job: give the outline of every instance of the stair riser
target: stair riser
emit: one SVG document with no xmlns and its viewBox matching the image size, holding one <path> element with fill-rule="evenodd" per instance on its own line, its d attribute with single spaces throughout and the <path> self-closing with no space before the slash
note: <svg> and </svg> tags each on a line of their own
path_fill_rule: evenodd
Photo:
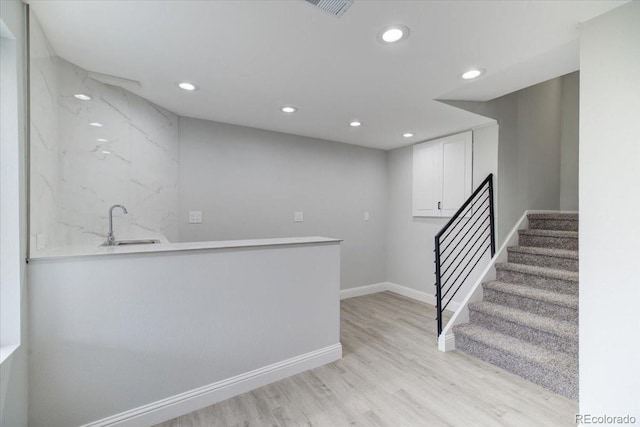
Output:
<svg viewBox="0 0 640 427">
<path fill-rule="evenodd" d="M 551 278 L 509 270 L 497 269 L 497 280 L 503 282 L 519 284 L 524 284 L 542 289 L 551 290 L 568 294 L 578 294 L 578 283 L 573 281 Z"/>
<path fill-rule="evenodd" d="M 539 315 L 565 321 L 578 322 L 578 310 L 569 307 L 561 306 L 546 302 L 531 299 L 490 289 L 483 289 L 484 301 L 491 302 L 526 311 Z"/>
<path fill-rule="evenodd" d="M 479 343 L 461 335 L 456 337 L 456 349 L 464 352 L 508 371 L 525 379 L 570 399 L 574 401 L 578 401 L 578 377 L 577 373 L 567 373 L 570 375 L 562 375 L 556 372 L 551 371 L 545 367 L 503 352 Z"/>
<path fill-rule="evenodd" d="M 532 229 L 556 230 L 567 231 L 578 231 L 578 221 L 574 220 L 552 219 L 535 219 L 529 218 L 529 228 Z"/>
<path fill-rule="evenodd" d="M 578 250 L 578 239 L 576 238 L 531 235 L 519 233 L 519 246 L 525 246 L 540 247 L 571 250 Z"/>
<path fill-rule="evenodd" d="M 513 252 L 509 251 L 508 256 L 508 261 L 514 263 L 545 267 L 565 270 L 577 272 L 578 270 L 578 259 L 564 258 L 518 252 Z"/>
<path fill-rule="evenodd" d="M 572 339 L 555 335 L 526 326 L 501 319 L 501 318 L 472 310 L 470 310 L 470 322 L 478 324 L 492 330 L 509 335 L 553 351 L 561 351 L 568 354 L 577 356 L 578 348 L 577 336 Z"/>
</svg>

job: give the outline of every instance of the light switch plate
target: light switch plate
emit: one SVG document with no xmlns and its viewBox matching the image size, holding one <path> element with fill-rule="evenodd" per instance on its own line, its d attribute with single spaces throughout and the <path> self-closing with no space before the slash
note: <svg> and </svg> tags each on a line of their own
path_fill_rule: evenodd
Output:
<svg viewBox="0 0 640 427">
<path fill-rule="evenodd" d="M 189 223 L 192 224 L 198 224 L 202 223 L 202 212 L 200 211 L 189 211 Z"/>
<path fill-rule="evenodd" d="M 370 219 L 370 215 L 369 211 L 365 211 L 363 217 L 364 221 L 369 221 Z"/>
<path fill-rule="evenodd" d="M 303 212 L 301 211 L 297 211 L 295 212 L 294 213 L 294 222 L 303 222 L 304 220 Z"/>
</svg>

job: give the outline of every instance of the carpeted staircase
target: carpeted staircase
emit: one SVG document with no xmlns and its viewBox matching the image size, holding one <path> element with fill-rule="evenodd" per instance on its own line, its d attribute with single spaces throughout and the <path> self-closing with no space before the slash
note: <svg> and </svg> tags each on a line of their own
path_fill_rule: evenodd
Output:
<svg viewBox="0 0 640 427">
<path fill-rule="evenodd" d="M 456 348 L 513 373 L 573 400 L 578 400 L 578 215 L 558 213 L 528 214 L 529 229 L 519 231 L 519 246 L 508 248 L 508 262 L 496 264 L 497 280 L 483 283 L 483 301 L 469 304 L 470 323 L 454 326 Z"/>
</svg>

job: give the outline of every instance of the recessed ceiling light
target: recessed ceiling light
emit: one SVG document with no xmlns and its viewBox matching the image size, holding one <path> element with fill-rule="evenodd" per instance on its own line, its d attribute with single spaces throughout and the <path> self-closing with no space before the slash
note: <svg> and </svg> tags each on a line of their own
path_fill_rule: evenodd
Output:
<svg viewBox="0 0 640 427">
<path fill-rule="evenodd" d="M 100 152 L 102 152 L 102 154 L 111 154 L 111 152 L 106 150 L 104 150 Z"/>
<path fill-rule="evenodd" d="M 108 142 L 108 140 L 103 138 L 98 138 L 97 141 L 100 142 Z"/>
<path fill-rule="evenodd" d="M 187 82 L 181 82 L 178 84 L 179 88 L 180 88 L 186 91 L 190 92 L 194 91 L 198 89 L 198 86 L 193 83 Z"/>
<path fill-rule="evenodd" d="M 386 44 L 390 44 L 399 42 L 404 40 L 408 37 L 410 32 L 408 27 L 404 25 L 393 25 L 385 28 L 378 33 L 378 40 Z"/>
<path fill-rule="evenodd" d="M 80 93 L 78 94 L 74 94 L 74 97 L 80 100 L 86 101 L 91 100 L 91 97 L 87 95 Z"/>
<path fill-rule="evenodd" d="M 93 122 L 89 123 L 91 125 L 89 126 L 98 127 L 103 127 L 103 124 L 98 122 Z"/>
<path fill-rule="evenodd" d="M 362 123 L 360 121 L 356 120 L 352 121 L 348 124 L 352 127 L 358 127 L 362 125 Z"/>
<path fill-rule="evenodd" d="M 402 135 L 405 138 L 410 138 L 414 136 L 416 134 L 409 132 L 407 132 Z"/>
<path fill-rule="evenodd" d="M 281 109 L 282 112 L 289 113 L 293 113 L 297 111 L 297 108 L 292 106 L 283 106 Z"/>
<path fill-rule="evenodd" d="M 479 77 L 485 73 L 485 71 L 486 70 L 477 68 L 478 69 L 471 69 L 462 74 L 462 79 L 469 80 L 474 79 Z"/>
</svg>

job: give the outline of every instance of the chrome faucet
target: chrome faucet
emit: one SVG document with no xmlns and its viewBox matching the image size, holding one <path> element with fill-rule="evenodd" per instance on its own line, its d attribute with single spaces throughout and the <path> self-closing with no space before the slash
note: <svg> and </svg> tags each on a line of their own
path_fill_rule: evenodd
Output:
<svg viewBox="0 0 640 427">
<path fill-rule="evenodd" d="M 110 207 L 109 212 L 108 218 L 109 220 L 109 230 L 106 241 L 103 245 L 106 246 L 111 246 L 115 245 L 115 239 L 113 231 L 113 212 L 114 208 L 121 208 L 124 214 L 128 213 L 126 208 L 122 205 L 117 204 Z"/>
</svg>

